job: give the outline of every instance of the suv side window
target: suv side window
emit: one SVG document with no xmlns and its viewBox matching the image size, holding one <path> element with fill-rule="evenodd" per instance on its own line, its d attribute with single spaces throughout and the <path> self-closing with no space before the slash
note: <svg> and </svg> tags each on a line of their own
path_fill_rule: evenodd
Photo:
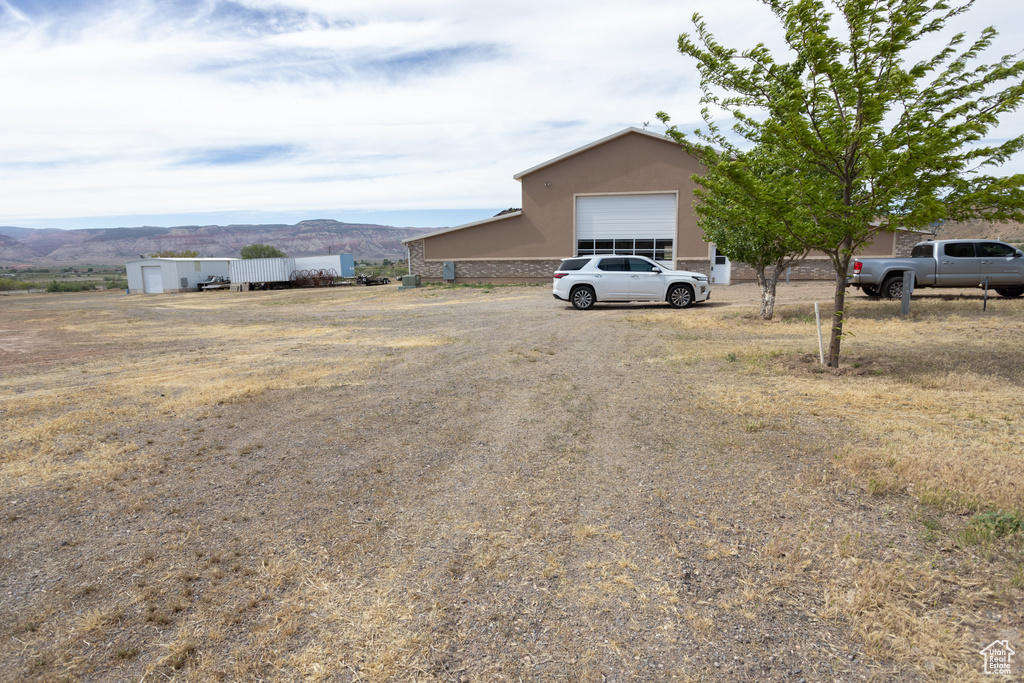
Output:
<svg viewBox="0 0 1024 683">
<path fill-rule="evenodd" d="M 1009 246 L 1001 243 L 991 242 L 982 242 L 978 244 L 980 257 L 1011 257 L 1015 255 L 1016 250 Z"/>
<path fill-rule="evenodd" d="M 625 264 L 626 259 L 622 258 L 603 258 L 597 267 L 602 271 L 611 272 L 619 272 L 627 270 L 626 263 Z"/>
<path fill-rule="evenodd" d="M 579 258 L 563 260 L 556 270 L 558 271 L 577 271 L 584 267 L 591 259 L 589 258 Z"/>
<path fill-rule="evenodd" d="M 633 258 L 627 258 L 627 267 L 626 269 L 632 272 L 651 272 L 657 267 L 652 264 L 641 259 Z"/>
<path fill-rule="evenodd" d="M 969 242 L 967 243 L 948 243 L 944 245 L 943 252 L 945 256 L 956 258 L 974 258 L 975 256 L 974 243 Z"/>
</svg>

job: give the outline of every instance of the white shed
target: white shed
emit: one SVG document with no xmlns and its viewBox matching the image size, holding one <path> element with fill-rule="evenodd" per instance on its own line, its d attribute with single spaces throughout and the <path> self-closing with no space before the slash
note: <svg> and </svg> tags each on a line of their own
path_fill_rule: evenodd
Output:
<svg viewBox="0 0 1024 683">
<path fill-rule="evenodd" d="M 126 267 L 129 293 L 176 293 L 197 290 L 197 283 L 212 275 L 229 276 L 229 263 L 236 259 L 224 258 L 146 258 L 127 262 Z"/>
</svg>

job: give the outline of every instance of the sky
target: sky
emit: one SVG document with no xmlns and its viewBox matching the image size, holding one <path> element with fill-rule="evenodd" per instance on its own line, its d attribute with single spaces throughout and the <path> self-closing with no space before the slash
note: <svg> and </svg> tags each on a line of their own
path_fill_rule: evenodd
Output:
<svg viewBox="0 0 1024 683">
<path fill-rule="evenodd" d="M 782 45 L 776 21 L 757 0 L 314 0 L 0 0 L 0 225 L 66 228 L 247 223 L 289 223 L 316 218 L 417 227 L 439 227 L 471 222 L 520 205 L 520 186 L 512 175 L 633 125 L 663 132 L 654 112 L 666 110 L 684 131 L 700 125 L 699 83 L 692 62 L 676 52 L 678 34 L 692 30 L 691 15 L 699 11 L 722 44 L 739 48 Z M 973 35 L 989 24 L 1001 31 L 990 58 L 1024 49 L 1024 4 L 1016 0 L 979 0 L 959 28 Z M 1006 117 L 994 137 L 1009 138 L 1024 128 L 1024 114 Z M 1024 172 L 1020 159 L 1003 168 L 1005 172 Z"/>
</svg>

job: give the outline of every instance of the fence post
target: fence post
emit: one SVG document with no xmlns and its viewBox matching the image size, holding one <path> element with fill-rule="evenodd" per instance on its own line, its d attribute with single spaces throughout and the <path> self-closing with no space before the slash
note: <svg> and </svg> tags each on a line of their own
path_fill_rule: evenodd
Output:
<svg viewBox="0 0 1024 683">
<path fill-rule="evenodd" d="M 915 281 L 915 273 L 912 271 L 908 271 L 903 273 L 903 286 L 901 308 L 901 316 L 905 318 L 909 315 L 911 296 L 913 292 Z"/>
<path fill-rule="evenodd" d="M 815 302 L 814 305 L 817 328 L 818 335 L 819 351 L 820 362 L 823 367 L 825 365 L 822 335 L 819 306 L 818 302 Z"/>
</svg>

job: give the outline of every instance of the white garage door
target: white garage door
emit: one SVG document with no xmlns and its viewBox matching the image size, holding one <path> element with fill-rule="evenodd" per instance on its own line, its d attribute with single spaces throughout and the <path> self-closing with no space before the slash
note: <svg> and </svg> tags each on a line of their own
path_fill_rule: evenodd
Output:
<svg viewBox="0 0 1024 683">
<path fill-rule="evenodd" d="M 575 214 L 577 246 L 577 255 L 587 255 L 607 253 L 632 254 L 646 256 L 670 265 L 672 260 L 677 221 L 677 196 L 673 193 L 657 194 L 607 195 L 577 197 Z"/>
<path fill-rule="evenodd" d="M 161 266 L 143 266 L 142 273 L 145 293 L 163 293 Z"/>
</svg>

